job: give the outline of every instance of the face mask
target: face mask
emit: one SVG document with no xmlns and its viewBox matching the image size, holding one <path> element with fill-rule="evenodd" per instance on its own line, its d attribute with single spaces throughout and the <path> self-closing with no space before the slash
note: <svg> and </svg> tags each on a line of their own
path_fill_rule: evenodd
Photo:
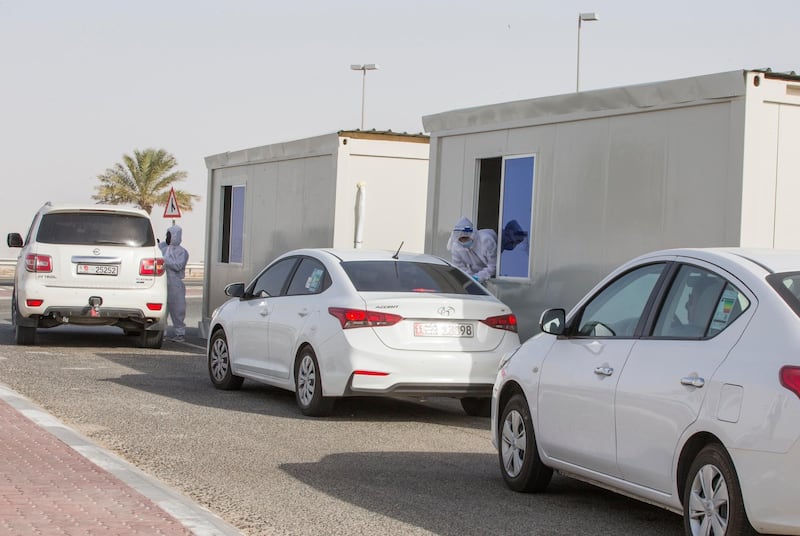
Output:
<svg viewBox="0 0 800 536">
<path fill-rule="evenodd" d="M 473 244 L 474 241 L 472 240 L 468 240 L 466 241 L 461 241 L 457 242 L 463 247 L 466 248 L 470 248 Z"/>
</svg>

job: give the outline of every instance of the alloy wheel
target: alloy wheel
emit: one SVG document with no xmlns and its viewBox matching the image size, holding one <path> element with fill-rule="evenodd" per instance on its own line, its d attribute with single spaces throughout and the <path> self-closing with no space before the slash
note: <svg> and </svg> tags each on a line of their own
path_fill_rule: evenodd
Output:
<svg viewBox="0 0 800 536">
<path fill-rule="evenodd" d="M 220 337 L 215 340 L 210 351 L 209 362 L 211 373 L 215 381 L 220 382 L 224 380 L 228 372 L 229 364 L 229 356 L 227 344 L 225 339 Z"/>
<path fill-rule="evenodd" d="M 524 420 L 520 412 L 513 410 L 507 413 L 503 426 L 501 437 L 501 449 L 504 468 L 508 476 L 513 478 L 519 475 L 522 469 L 525 460 L 526 440 L 526 433 Z"/>
<path fill-rule="evenodd" d="M 727 484 L 721 471 L 715 465 L 707 464 L 702 467 L 695 475 L 692 483 L 689 501 L 689 515 L 692 534 L 696 536 L 722 536 L 726 534 L 729 518 L 729 496 Z"/>
<path fill-rule="evenodd" d="M 313 398 L 316 386 L 316 373 L 314 361 L 311 355 L 306 354 L 302 358 L 298 369 L 297 386 L 298 396 L 300 401 L 303 406 L 309 406 Z"/>
</svg>

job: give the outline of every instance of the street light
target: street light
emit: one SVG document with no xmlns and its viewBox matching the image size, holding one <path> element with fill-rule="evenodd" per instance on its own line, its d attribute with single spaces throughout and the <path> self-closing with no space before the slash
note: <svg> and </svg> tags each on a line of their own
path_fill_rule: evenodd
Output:
<svg viewBox="0 0 800 536">
<path fill-rule="evenodd" d="M 351 64 L 351 70 L 362 71 L 363 75 L 362 82 L 362 101 L 361 124 L 361 130 L 364 130 L 365 100 L 365 88 L 366 74 L 368 70 L 378 70 L 378 64 Z"/>
<path fill-rule="evenodd" d="M 578 30 L 577 45 L 576 88 L 576 92 L 580 91 L 579 90 L 580 72 L 580 38 L 582 22 L 597 21 L 599 16 L 594 12 L 589 12 L 585 13 L 580 13 L 578 16 Z"/>
</svg>

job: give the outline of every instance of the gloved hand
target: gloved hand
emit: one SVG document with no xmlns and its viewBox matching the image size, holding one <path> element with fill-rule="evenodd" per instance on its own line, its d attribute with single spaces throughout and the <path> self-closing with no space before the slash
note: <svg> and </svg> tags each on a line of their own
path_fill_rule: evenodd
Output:
<svg viewBox="0 0 800 536">
<path fill-rule="evenodd" d="M 480 283 L 480 280 L 477 276 L 473 275 L 472 277 L 476 282 Z"/>
</svg>

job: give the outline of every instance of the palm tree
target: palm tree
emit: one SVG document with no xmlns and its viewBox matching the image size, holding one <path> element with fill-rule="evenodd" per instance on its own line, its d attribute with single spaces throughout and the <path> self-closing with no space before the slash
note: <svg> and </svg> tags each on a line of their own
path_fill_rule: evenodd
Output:
<svg viewBox="0 0 800 536">
<path fill-rule="evenodd" d="M 138 206 L 150 214 L 154 205 L 166 205 L 170 189 L 176 182 L 185 180 L 187 172 L 174 170 L 177 165 L 176 159 L 164 149 L 151 149 L 133 150 L 133 156 L 124 154 L 122 163 L 117 163 L 96 178 L 102 183 L 94 188 L 99 192 L 91 197 L 99 203 L 112 204 L 130 204 Z M 192 211 L 194 200 L 199 200 L 200 196 L 176 189 L 175 196 L 182 211 Z"/>
</svg>

